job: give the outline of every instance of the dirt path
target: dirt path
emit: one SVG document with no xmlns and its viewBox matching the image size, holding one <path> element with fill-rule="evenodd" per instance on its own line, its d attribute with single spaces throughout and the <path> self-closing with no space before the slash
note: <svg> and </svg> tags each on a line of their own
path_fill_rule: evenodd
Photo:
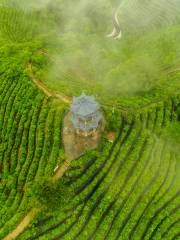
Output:
<svg viewBox="0 0 180 240">
<path fill-rule="evenodd" d="M 32 72 L 32 64 L 30 63 L 28 64 L 28 68 L 30 71 L 30 77 L 33 82 L 40 90 L 44 92 L 44 94 L 48 96 L 49 97 L 55 97 L 62 101 L 66 103 L 71 103 L 72 99 L 71 97 L 67 96 L 60 92 L 51 91 L 46 85 L 39 80 L 37 79 L 36 78 Z"/>
<path fill-rule="evenodd" d="M 62 177 L 68 169 L 71 163 L 71 161 L 74 159 L 66 159 L 62 165 L 57 169 L 53 177 L 52 178 L 53 181 L 56 181 Z"/>
<path fill-rule="evenodd" d="M 29 212 L 15 229 L 2 240 L 11 240 L 16 239 L 17 236 L 24 231 L 24 230 L 29 224 L 37 213 L 38 213 L 39 209 L 34 208 L 29 211 Z"/>
<path fill-rule="evenodd" d="M 108 34 L 107 37 L 111 37 L 115 39 L 121 39 L 122 35 L 122 33 L 120 23 L 118 17 L 119 11 L 121 4 L 120 4 L 117 9 L 114 10 L 113 19 L 113 23 L 114 27 L 112 33 Z"/>
</svg>

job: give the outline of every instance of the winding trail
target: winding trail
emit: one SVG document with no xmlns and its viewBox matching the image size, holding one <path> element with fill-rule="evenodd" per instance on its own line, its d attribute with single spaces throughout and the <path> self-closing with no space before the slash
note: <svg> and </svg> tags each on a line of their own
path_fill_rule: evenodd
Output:
<svg viewBox="0 0 180 240">
<path fill-rule="evenodd" d="M 115 39 L 121 39 L 122 35 L 121 27 L 118 17 L 118 15 L 121 4 L 120 4 L 118 8 L 114 10 L 113 19 L 113 23 L 114 27 L 112 33 L 108 34 L 107 37 L 111 37 Z"/>
<path fill-rule="evenodd" d="M 66 159 L 60 167 L 59 166 L 53 177 L 52 178 L 53 181 L 56 181 L 62 177 L 68 169 L 71 163 L 71 161 L 74 159 L 69 159 L 71 158 L 67 159 Z"/>
<path fill-rule="evenodd" d="M 60 92 L 52 91 L 43 83 L 40 80 L 36 79 L 36 78 L 32 71 L 32 64 L 30 63 L 28 64 L 28 68 L 30 71 L 30 77 L 33 82 L 40 90 L 44 92 L 44 94 L 48 96 L 49 97 L 55 97 L 64 102 L 69 104 L 70 102 L 71 104 L 72 98 L 72 97 L 64 95 L 64 94 Z"/>
<path fill-rule="evenodd" d="M 23 231 L 29 224 L 35 216 L 39 211 L 40 210 L 36 208 L 32 208 L 29 212 L 23 219 L 19 225 L 17 226 L 15 230 L 14 230 L 3 239 L 4 240 L 11 240 L 16 239 L 16 238 L 19 234 L 23 232 Z"/>
</svg>

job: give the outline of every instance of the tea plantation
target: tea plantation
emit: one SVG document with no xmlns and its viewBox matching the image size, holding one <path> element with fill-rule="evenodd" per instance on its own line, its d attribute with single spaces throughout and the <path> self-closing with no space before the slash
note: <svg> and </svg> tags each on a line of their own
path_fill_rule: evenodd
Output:
<svg viewBox="0 0 180 240">
<path fill-rule="evenodd" d="M 180 88 L 180 17 L 180 5 L 178 1 L 150 0 L 119 1 L 98 0 L 96 4 L 91 1 L 80 1 L 75 4 L 72 0 L 40 1 L 30 1 L 26 4 L 20 0 L 1 0 L 0 5 L 0 239 L 35 240 L 120 240 L 180 240 Z M 68 97 L 76 96 L 84 92 L 95 95 L 100 103 L 106 119 L 106 126 L 98 149 L 89 151 L 77 159 L 73 160 L 64 175 L 56 181 L 53 180 L 55 166 L 62 166 L 66 160 L 62 137 L 62 122 L 65 113 L 71 105 L 57 97 L 58 93 Z M 107 39 L 107 33 L 112 30 L 112 8 L 120 5 L 119 16 L 122 27 L 122 40 Z M 115 140 L 110 142 L 107 138 L 109 131 L 115 134 Z M 51 95 L 47 92 L 56 93 Z"/>
</svg>

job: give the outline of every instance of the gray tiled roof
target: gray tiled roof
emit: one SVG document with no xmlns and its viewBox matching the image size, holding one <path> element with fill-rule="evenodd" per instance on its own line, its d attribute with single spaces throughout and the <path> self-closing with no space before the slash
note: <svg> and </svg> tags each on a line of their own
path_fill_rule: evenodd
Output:
<svg viewBox="0 0 180 240">
<path fill-rule="evenodd" d="M 100 106 L 99 105 L 96 101 L 94 96 L 87 96 L 84 94 L 81 95 L 81 96 L 73 98 L 73 102 L 71 106 L 71 112 L 77 115 L 84 117 L 90 115 L 99 110 Z"/>
</svg>

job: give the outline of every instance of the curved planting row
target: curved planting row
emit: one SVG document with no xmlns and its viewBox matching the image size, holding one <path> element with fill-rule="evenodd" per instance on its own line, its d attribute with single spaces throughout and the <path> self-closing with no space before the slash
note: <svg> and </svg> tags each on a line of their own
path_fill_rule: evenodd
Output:
<svg viewBox="0 0 180 240">
<path fill-rule="evenodd" d="M 147 29 L 153 29 L 157 27 L 158 26 L 163 26 L 161 25 L 176 23 L 177 20 L 179 3 L 177 1 L 167 2 L 165 4 L 164 0 L 158 0 L 160 1 L 153 0 L 147 1 L 149 2 L 144 1 L 134 0 L 130 0 L 128 1 L 122 2 L 119 11 L 119 17 L 123 25 L 126 30 L 133 29 L 134 31 L 138 31 L 140 29 L 146 30 Z"/>
<path fill-rule="evenodd" d="M 54 167 L 63 160 L 61 156 L 62 151 L 61 132 L 61 122 L 64 109 L 63 103 L 60 108 L 53 100 L 46 97 L 34 87 L 23 71 L 18 65 L 14 65 L 14 66 L 1 72 L 0 79 L 1 84 L 0 89 L 0 163 L 0 237 L 1 239 L 18 225 L 18 224 L 26 214 L 31 207 L 32 201 L 28 190 L 34 180 L 44 176 L 48 177 L 52 175 Z"/>
<path fill-rule="evenodd" d="M 15 42 L 19 42 L 26 41 L 30 39 L 32 39 L 33 29 L 33 18 L 32 14 L 25 11 L 21 8 L 19 8 L 16 6 L 10 6 L 12 5 L 7 3 L 9 2 L 3 2 L 5 3 L 1 3 L 0 16 L 0 31 L 2 36 L 6 39 Z"/>
<path fill-rule="evenodd" d="M 105 141 L 100 153 L 97 153 L 93 156 L 85 155 L 72 163 L 71 167 L 64 177 L 65 185 L 72 195 L 67 199 L 65 208 L 55 212 L 41 213 L 34 221 L 30 228 L 25 231 L 18 239 L 52 239 L 56 240 L 61 239 L 123 239 L 161 239 L 162 236 L 167 236 L 167 239 L 178 235 L 179 192 L 178 181 L 179 169 L 179 158 L 176 153 L 177 147 L 173 144 L 168 136 L 164 132 L 172 124 L 176 123 L 177 119 L 177 115 L 175 112 L 179 103 L 179 96 L 170 99 L 163 103 L 157 103 L 155 108 L 148 108 L 139 114 L 133 115 L 122 115 L 119 124 L 119 132 L 116 139 L 113 144 Z M 169 228 L 172 234 L 169 234 L 165 229 Z"/>
</svg>

